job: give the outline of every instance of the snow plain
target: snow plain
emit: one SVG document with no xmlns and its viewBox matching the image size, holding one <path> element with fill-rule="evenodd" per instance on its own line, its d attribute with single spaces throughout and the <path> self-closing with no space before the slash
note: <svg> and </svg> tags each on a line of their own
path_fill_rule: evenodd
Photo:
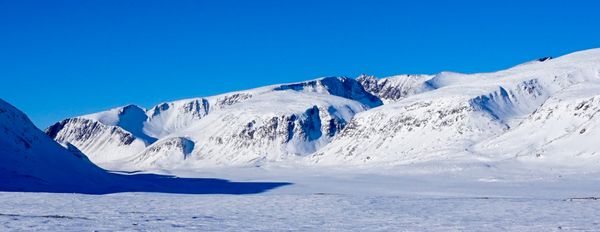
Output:
<svg viewBox="0 0 600 232">
<path fill-rule="evenodd" d="M 37 231 L 597 231 L 600 221 L 596 216 L 600 207 L 597 202 L 573 202 L 554 199 L 492 198 L 405 198 L 386 196 L 304 195 L 254 196 L 181 196 L 154 194 L 124 194 L 97 196 L 59 194 L 1 193 L 2 206 L 19 209 L 14 211 L 0 213 L 0 229 L 4 231 L 18 230 Z"/>
<path fill-rule="evenodd" d="M 258 194 L 242 195 L 206 194 L 124 193 L 101 195 L 91 195 L 56 193 L 0 193 L 0 231 L 286 231 L 597 231 L 600 227 L 600 201 L 585 198 L 597 196 L 600 188 L 597 184 L 600 177 L 596 173 L 580 174 L 562 174 L 560 170 L 552 170 L 545 173 L 534 172 L 524 169 L 510 173 L 479 166 L 461 170 L 427 174 L 402 174 L 416 167 L 407 166 L 405 170 L 392 169 L 370 170 L 328 170 L 307 168 L 292 170 L 283 167 L 239 168 L 170 173 L 186 177 L 196 176 L 221 178 L 239 182 L 251 181 L 256 182 L 288 181 L 292 184 Z"/>
</svg>

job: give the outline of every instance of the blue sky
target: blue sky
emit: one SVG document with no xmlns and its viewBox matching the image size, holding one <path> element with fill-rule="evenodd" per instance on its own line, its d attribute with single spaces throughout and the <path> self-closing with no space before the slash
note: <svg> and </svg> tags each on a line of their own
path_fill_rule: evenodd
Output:
<svg viewBox="0 0 600 232">
<path fill-rule="evenodd" d="M 187 1 L 117 0 L 60 1 L 0 0 L 0 77 L 2 85 L 0 96 L 26 112 L 39 127 L 43 128 L 63 118 L 89 113 L 127 104 L 136 104 L 146 107 L 165 101 L 209 95 L 277 83 L 299 81 L 324 76 L 355 76 L 364 73 L 380 76 L 407 73 L 435 73 L 446 70 L 470 73 L 503 69 L 518 63 L 545 56 L 557 56 L 579 50 L 600 47 L 599 1 L 422 1 L 261 1 Z"/>
</svg>

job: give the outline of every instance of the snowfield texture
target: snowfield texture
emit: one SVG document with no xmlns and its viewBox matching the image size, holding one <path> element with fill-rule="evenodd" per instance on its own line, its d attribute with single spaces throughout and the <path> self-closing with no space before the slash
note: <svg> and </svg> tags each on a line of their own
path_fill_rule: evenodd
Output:
<svg viewBox="0 0 600 232">
<path fill-rule="evenodd" d="M 205 98 L 190 99 L 160 104 L 147 110 L 133 105 L 94 114 L 64 120 L 46 129 L 47 134 L 60 143 L 70 143 L 88 155 L 91 160 L 103 166 L 124 169 L 191 169 L 207 166 L 248 166 L 272 164 L 283 164 L 365 166 L 381 166 L 447 160 L 481 160 L 494 161 L 514 159 L 527 163 L 550 165 L 593 165 L 600 162 L 598 145 L 594 141 L 599 121 L 597 117 L 600 76 L 600 48 L 574 53 L 554 59 L 541 59 L 519 65 L 506 70 L 491 73 L 467 74 L 444 72 L 434 75 L 401 75 L 378 79 L 364 75 L 356 79 L 331 77 L 298 83 L 277 85 Z"/>
<path fill-rule="evenodd" d="M 63 194 L 0 193 L 0 203 L 15 210 L 0 209 L 0 230 L 5 231 L 207 231 L 441 231 L 596 231 L 600 225 L 600 220 L 595 216 L 600 210 L 600 203 L 593 201 L 569 201 L 548 199 L 494 198 L 408 198 L 372 196 L 319 195 L 251 196 L 224 196 L 214 195 L 206 196 L 190 195 L 124 194 L 100 196 L 71 195 Z"/>
<path fill-rule="evenodd" d="M 597 231 L 600 225 L 600 219 L 594 216 L 600 212 L 600 201 L 589 198 L 599 192 L 597 173 L 562 177 L 538 172 L 531 176 L 525 173 L 499 174 L 487 169 L 452 172 L 441 175 L 385 175 L 317 170 L 308 168 L 299 170 L 288 169 L 270 170 L 255 167 L 246 169 L 237 167 L 229 170 L 225 168 L 197 173 L 178 173 L 177 176 L 216 176 L 229 179 L 236 176 L 235 181 L 258 181 L 269 179 L 289 180 L 295 183 L 260 195 L 192 195 L 145 193 L 126 193 L 102 195 L 28 193 L 0 193 L 0 231 L 7 231 L 183 231 L 528 231 Z"/>
</svg>

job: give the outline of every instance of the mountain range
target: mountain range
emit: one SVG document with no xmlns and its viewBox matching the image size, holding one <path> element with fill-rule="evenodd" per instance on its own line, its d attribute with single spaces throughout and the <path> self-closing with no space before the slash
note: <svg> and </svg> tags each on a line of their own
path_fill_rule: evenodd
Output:
<svg viewBox="0 0 600 232">
<path fill-rule="evenodd" d="M 384 166 L 444 161 L 468 162 L 472 161 L 495 162 L 510 161 L 540 165 L 594 168 L 600 161 L 600 145 L 595 141 L 600 133 L 600 121 L 596 115 L 600 110 L 600 49 L 592 49 L 554 58 L 544 58 L 521 64 L 505 70 L 487 73 L 468 74 L 445 72 L 433 75 L 402 75 L 380 78 L 364 75 L 355 79 L 344 77 L 328 77 L 296 83 L 282 84 L 206 97 L 194 98 L 162 103 L 147 109 L 133 104 L 92 114 L 65 119 L 45 129 L 47 137 L 31 128 L 17 130 L 27 135 L 9 136 L 13 141 L 5 142 L 23 147 L 31 140 L 39 141 L 53 139 L 68 150 L 75 150 L 83 154 L 81 158 L 63 151 L 65 159 L 88 159 L 102 167 L 121 170 L 194 169 L 210 166 L 259 166 L 271 164 L 325 166 Z M 30 124 L 5 122 L 4 126 Z M 4 120 L 23 120 L 18 115 Z M 40 149 L 60 149 L 55 146 L 44 146 Z"/>
</svg>

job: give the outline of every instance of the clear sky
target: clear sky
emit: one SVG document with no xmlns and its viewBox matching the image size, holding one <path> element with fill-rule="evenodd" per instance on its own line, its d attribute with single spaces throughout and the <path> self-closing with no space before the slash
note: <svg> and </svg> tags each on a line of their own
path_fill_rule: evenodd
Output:
<svg viewBox="0 0 600 232">
<path fill-rule="evenodd" d="M 84 0 L 62 1 L 0 0 L 0 96 L 26 112 L 39 127 L 43 128 L 63 118 L 99 111 L 126 104 L 136 104 L 146 107 L 165 101 L 208 95 L 278 83 L 298 81 L 324 76 L 356 76 L 363 73 L 379 76 L 408 73 L 435 73 L 445 70 L 470 73 L 503 69 L 522 62 L 545 56 L 559 56 L 573 51 L 600 47 L 600 1 L 563 0 L 527 1 L 504 0 L 500 1 L 395 1 L 371 0 L 309 1 L 275 0 L 271 1 L 185 0 L 165 1 L 142 0 Z"/>
</svg>

